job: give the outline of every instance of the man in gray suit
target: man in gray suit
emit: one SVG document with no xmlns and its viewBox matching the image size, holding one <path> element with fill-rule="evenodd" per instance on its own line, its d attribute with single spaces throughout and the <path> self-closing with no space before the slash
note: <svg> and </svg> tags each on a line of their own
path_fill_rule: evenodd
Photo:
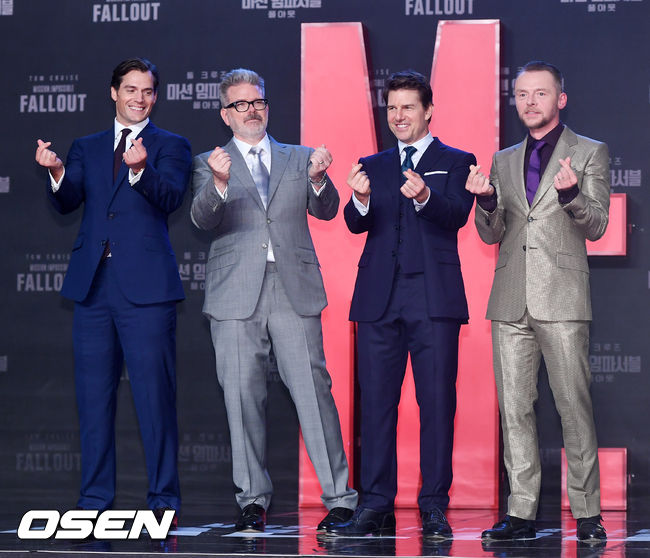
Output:
<svg viewBox="0 0 650 558">
<path fill-rule="evenodd" d="M 262 78 L 252 70 L 238 69 L 229 72 L 220 83 L 221 117 L 235 135 L 226 146 L 194 157 L 191 216 L 195 226 L 215 233 L 207 261 L 204 312 L 210 320 L 218 380 L 223 388 L 231 438 L 234 482 L 237 488 L 236 499 L 242 510 L 236 525 L 237 531 L 253 532 L 265 530 L 265 514 L 272 497 L 272 485 L 266 467 L 266 427 L 265 422 L 267 363 L 271 348 L 276 358 L 279 372 L 295 403 L 305 444 L 322 488 L 322 500 L 329 512 L 318 528 L 323 532 L 328 525 L 349 519 L 357 502 L 357 493 L 348 487 L 348 468 L 343 446 L 337 410 L 331 392 L 331 380 L 325 366 L 320 315 L 327 302 L 318 261 L 308 227 L 307 212 L 318 219 L 329 220 L 335 217 L 339 203 L 338 192 L 325 172 L 333 160 L 325 145 L 315 149 L 301 146 L 280 144 L 266 133 L 269 109 Z"/>
<path fill-rule="evenodd" d="M 591 312 L 586 239 L 596 240 L 604 234 L 608 221 L 609 195 L 609 158 L 607 145 L 576 134 L 560 122 L 559 112 L 568 104 L 560 71 L 551 64 L 537 61 L 526 64 L 515 81 L 515 102 L 520 119 L 529 131 L 524 142 L 495 153 L 489 179 L 473 166 L 465 187 L 477 196 L 475 220 L 480 237 L 488 244 L 499 244 L 499 255 L 486 316 L 492 321 L 493 359 L 503 432 L 504 459 L 510 482 L 507 516 L 482 534 L 485 540 L 536 538 L 535 524 L 541 476 L 534 405 L 537 398 L 537 373 L 543 355 L 557 410 L 560 415 L 568 465 L 567 484 L 572 513 L 577 520 L 577 536 L 582 541 L 601 544 L 607 537 L 601 524 L 598 455 L 590 392 L 590 373 L 588 357 Z"/>
</svg>

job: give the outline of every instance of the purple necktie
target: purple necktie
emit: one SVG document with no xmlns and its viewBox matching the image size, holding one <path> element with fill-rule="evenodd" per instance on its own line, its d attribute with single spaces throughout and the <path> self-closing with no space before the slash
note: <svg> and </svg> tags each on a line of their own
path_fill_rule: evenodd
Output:
<svg viewBox="0 0 650 558">
<path fill-rule="evenodd" d="M 546 145 L 546 141 L 538 140 L 534 142 L 534 146 L 530 156 L 526 179 L 526 195 L 529 205 L 532 206 L 533 200 L 539 185 L 541 177 L 540 169 L 541 171 L 541 149 Z"/>
</svg>

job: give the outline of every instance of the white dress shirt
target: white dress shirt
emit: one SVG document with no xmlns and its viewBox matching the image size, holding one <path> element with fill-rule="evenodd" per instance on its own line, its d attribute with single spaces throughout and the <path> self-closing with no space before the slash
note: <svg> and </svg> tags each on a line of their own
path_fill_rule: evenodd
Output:
<svg viewBox="0 0 650 558">
<path fill-rule="evenodd" d="M 400 163 L 402 165 L 406 156 L 404 148 L 410 145 L 416 149 L 411 158 L 414 168 L 416 167 L 425 151 L 434 140 L 429 131 L 424 137 L 412 144 L 407 144 L 398 139 L 398 147 L 400 154 Z M 365 215 L 368 213 L 370 205 L 370 197 L 368 200 L 368 205 L 364 205 L 353 194 L 352 198 L 355 206 L 361 215 Z M 413 203 L 416 211 L 420 210 L 428 203 L 430 196 L 430 191 L 427 198 L 424 202 L 420 203 L 413 199 Z"/>
<path fill-rule="evenodd" d="M 131 131 L 126 139 L 127 145 L 129 149 L 132 143 L 139 135 L 149 122 L 149 118 L 146 119 L 136 124 L 128 126 L 124 126 L 115 119 L 114 122 L 114 152 L 120 142 L 121 133 L 124 128 L 129 128 Z M 55 193 L 57 192 L 65 175 L 65 166 L 62 175 L 58 182 L 53 179 L 51 173 L 49 173 L 51 184 L 52 192 Z M 139 181 L 145 168 L 143 168 L 137 175 L 133 173 L 132 169 L 129 169 L 129 182 L 132 186 Z"/>
</svg>

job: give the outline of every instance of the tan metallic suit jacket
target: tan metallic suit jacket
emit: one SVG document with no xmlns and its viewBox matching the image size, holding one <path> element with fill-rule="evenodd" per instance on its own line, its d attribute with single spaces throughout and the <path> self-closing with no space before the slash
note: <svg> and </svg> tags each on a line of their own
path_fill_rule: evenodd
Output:
<svg viewBox="0 0 650 558">
<path fill-rule="evenodd" d="M 604 234 L 608 221 L 610 182 L 608 149 L 605 144 L 576 134 L 565 126 L 542 178 L 531 207 L 526 200 L 523 171 L 526 140 L 519 144 L 495 153 L 490 174 L 490 182 L 497 190 L 498 208 L 489 214 L 476 204 L 475 221 L 480 237 L 488 244 L 500 243 L 499 255 L 486 316 L 489 320 L 516 321 L 522 317 L 526 308 L 533 318 L 547 321 L 591 320 L 589 273 L 585 239 L 596 240 Z M 562 207 L 552 180 L 560 169 L 559 158 L 571 157 L 571 166 L 577 175 L 580 192 L 572 201 Z"/>
</svg>

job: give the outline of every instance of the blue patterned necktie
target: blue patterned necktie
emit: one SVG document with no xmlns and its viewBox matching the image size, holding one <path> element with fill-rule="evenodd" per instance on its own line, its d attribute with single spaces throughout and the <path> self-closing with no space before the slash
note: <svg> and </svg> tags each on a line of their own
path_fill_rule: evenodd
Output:
<svg viewBox="0 0 650 558">
<path fill-rule="evenodd" d="M 265 208 L 267 207 L 269 186 L 269 173 L 262 160 L 263 148 L 258 146 L 250 147 L 249 154 L 251 157 L 251 174 L 256 186 L 261 199 Z"/>
<path fill-rule="evenodd" d="M 407 181 L 403 174 L 407 169 L 414 169 L 412 158 L 413 154 L 418 150 L 412 146 L 406 146 L 403 150 L 405 155 L 404 160 L 401 165 L 402 181 L 403 182 Z"/>
<path fill-rule="evenodd" d="M 533 201 L 541 179 L 541 150 L 546 144 L 546 142 L 541 140 L 536 140 L 530 156 L 526 179 L 526 195 L 529 205 L 532 205 Z"/>
</svg>

